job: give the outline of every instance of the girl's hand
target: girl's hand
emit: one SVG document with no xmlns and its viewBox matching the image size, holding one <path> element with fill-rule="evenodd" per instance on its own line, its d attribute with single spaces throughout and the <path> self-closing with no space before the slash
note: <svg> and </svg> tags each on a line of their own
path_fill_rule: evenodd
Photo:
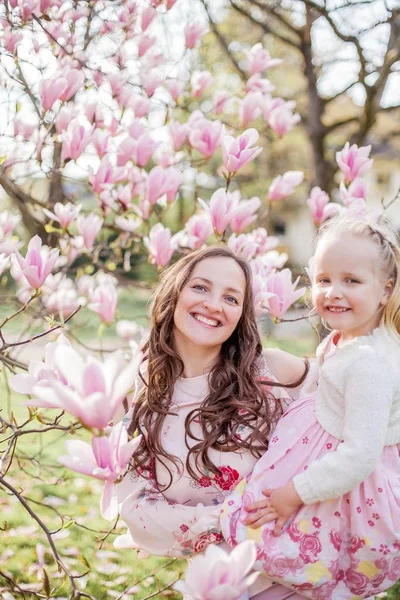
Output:
<svg viewBox="0 0 400 600">
<path fill-rule="evenodd" d="M 280 535 L 283 527 L 286 522 L 298 509 L 303 504 L 291 481 L 287 484 L 274 490 L 268 489 L 262 491 L 266 498 L 252 504 L 248 506 L 247 511 L 254 511 L 246 517 L 243 522 L 253 528 L 257 528 L 266 523 L 276 520 L 276 523 L 273 534 L 276 536 Z"/>
</svg>

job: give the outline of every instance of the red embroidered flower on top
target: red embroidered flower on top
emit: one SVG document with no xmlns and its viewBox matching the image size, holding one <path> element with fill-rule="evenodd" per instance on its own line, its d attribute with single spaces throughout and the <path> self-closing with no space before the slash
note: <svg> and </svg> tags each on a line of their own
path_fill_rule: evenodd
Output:
<svg viewBox="0 0 400 600">
<path fill-rule="evenodd" d="M 229 491 L 235 486 L 239 479 L 239 475 L 238 471 L 229 466 L 223 466 L 219 468 L 221 475 L 215 475 L 215 482 L 222 490 Z"/>
<path fill-rule="evenodd" d="M 181 525 L 180 526 L 180 530 L 184 533 L 188 531 L 189 529 L 189 527 L 187 525 L 183 524 Z"/>
<path fill-rule="evenodd" d="M 202 487 L 210 487 L 212 484 L 211 478 L 204 476 L 198 480 L 199 485 Z"/>
</svg>

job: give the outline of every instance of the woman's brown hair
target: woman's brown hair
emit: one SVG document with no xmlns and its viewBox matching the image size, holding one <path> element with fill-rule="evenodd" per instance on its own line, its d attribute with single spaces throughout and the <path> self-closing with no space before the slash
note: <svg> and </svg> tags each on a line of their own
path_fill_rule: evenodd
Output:
<svg viewBox="0 0 400 600">
<path fill-rule="evenodd" d="M 184 363 L 175 350 L 173 340 L 174 314 L 179 294 L 186 284 L 195 266 L 204 259 L 226 257 L 235 261 L 242 270 L 246 281 L 242 315 L 234 332 L 222 345 L 219 360 L 209 374 L 209 393 L 199 408 L 190 412 L 185 420 L 186 442 L 189 448 L 186 467 L 191 477 L 197 479 L 204 467 L 214 473 L 220 472 L 209 457 L 209 448 L 221 451 L 249 451 L 257 458 L 267 449 L 267 438 L 273 426 L 282 413 L 281 404 L 265 386 L 271 382 L 261 380 L 262 347 L 256 321 L 253 302 L 251 269 L 248 263 L 223 246 L 213 246 L 193 252 L 185 256 L 163 272 L 152 302 L 150 335 L 143 348 L 144 356 L 147 363 L 146 381 L 137 398 L 129 431 L 133 433 L 137 431 L 146 432 L 132 460 L 132 470 L 147 469 L 155 457 L 164 464 L 170 474 L 170 485 L 172 481 L 172 475 L 165 461 L 171 461 L 178 466 L 179 459 L 164 451 L 161 441 L 161 432 L 165 416 L 171 413 L 170 406 L 176 380 L 183 375 Z M 191 426 L 195 419 L 202 431 L 201 440 L 192 433 Z M 250 433 L 246 440 L 237 435 L 242 426 L 249 427 Z M 188 438 L 196 441 L 191 449 L 188 443 Z"/>
</svg>

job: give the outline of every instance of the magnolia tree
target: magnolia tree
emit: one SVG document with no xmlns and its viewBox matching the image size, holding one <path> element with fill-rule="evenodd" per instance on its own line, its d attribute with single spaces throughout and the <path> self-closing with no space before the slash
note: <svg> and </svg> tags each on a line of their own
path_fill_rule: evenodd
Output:
<svg viewBox="0 0 400 600">
<path fill-rule="evenodd" d="M 278 251 L 279 240 L 257 225 L 260 216 L 297 190 L 304 180 L 302 171 L 288 171 L 267 184 L 263 197 L 242 198 L 235 176 L 257 166 L 259 131 L 267 130 L 277 138 L 287 135 L 299 121 L 294 102 L 277 97 L 267 76 L 270 68 L 285 68 L 259 44 L 244 51 L 247 80 L 233 89 L 229 77 L 192 69 L 200 39 L 207 32 L 197 19 L 183 26 L 184 0 L 4 0 L 0 3 L 2 111 L 0 184 L 9 198 L 9 208 L 0 213 L 0 273 L 9 308 L 0 324 L 0 360 L 11 389 L 25 396 L 30 416 L 20 422 L 14 414 L 0 416 L 3 435 L 0 484 L 41 527 L 59 570 L 64 574 L 70 598 L 93 597 L 77 586 L 81 574 L 70 571 L 47 525 L 14 481 L 13 469 L 19 441 L 29 435 L 58 431 L 74 434 L 59 462 L 72 470 L 104 482 L 100 513 L 112 521 L 117 515 L 115 487 L 122 478 L 140 438 L 129 439 L 124 426 L 116 421 L 123 402 L 133 392 L 141 356 L 133 340 L 141 328 L 132 321 L 116 321 L 118 297 L 142 256 L 159 271 L 181 255 L 210 243 L 225 244 L 252 264 L 255 311 L 279 321 L 304 292 L 286 266 L 287 255 Z M 343 178 L 334 203 L 320 187 L 303 193 L 316 226 L 339 211 L 365 211 L 366 188 L 363 176 L 371 167 L 370 148 L 346 145 L 336 158 Z M 73 328 L 76 312 L 94 311 L 104 326 L 114 325 L 125 348 L 105 357 L 103 352 L 89 352 L 79 340 L 79 330 Z M 230 580 L 232 599 L 240 596 L 247 584 L 252 554 L 239 570 L 236 565 L 241 553 L 226 557 L 220 550 L 218 577 L 210 578 L 215 584 L 204 582 L 204 599 L 214 584 L 219 586 L 228 567 L 237 574 Z M 15 353 L 20 347 L 63 331 L 46 345 L 44 354 L 24 364 Z M 217 560 L 216 548 L 191 566 L 187 583 L 176 588 L 191 596 L 197 569 Z M 8 335 L 8 322 L 24 314 L 29 316 L 20 335 Z M 86 183 L 90 193 L 80 198 L 71 184 L 74 180 Z M 46 573 L 40 568 L 45 596 L 56 595 Z M 177 205 L 192 215 L 176 226 Z M 5 579 L 11 592 L 21 588 L 9 574 Z M 199 182 L 206 181 L 210 194 L 198 193 Z M 76 436 L 85 429 L 87 442 Z M 34 419 L 40 420 L 40 427 L 31 426 Z"/>
</svg>

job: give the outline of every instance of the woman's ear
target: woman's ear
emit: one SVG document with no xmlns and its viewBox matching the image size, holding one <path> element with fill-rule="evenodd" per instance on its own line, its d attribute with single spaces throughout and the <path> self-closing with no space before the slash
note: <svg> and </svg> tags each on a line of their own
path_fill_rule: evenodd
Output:
<svg viewBox="0 0 400 600">
<path fill-rule="evenodd" d="M 384 306 L 387 304 L 393 291 L 394 285 L 394 283 L 393 279 L 389 279 L 386 283 L 384 287 L 384 293 L 381 301 L 381 305 Z"/>
</svg>

